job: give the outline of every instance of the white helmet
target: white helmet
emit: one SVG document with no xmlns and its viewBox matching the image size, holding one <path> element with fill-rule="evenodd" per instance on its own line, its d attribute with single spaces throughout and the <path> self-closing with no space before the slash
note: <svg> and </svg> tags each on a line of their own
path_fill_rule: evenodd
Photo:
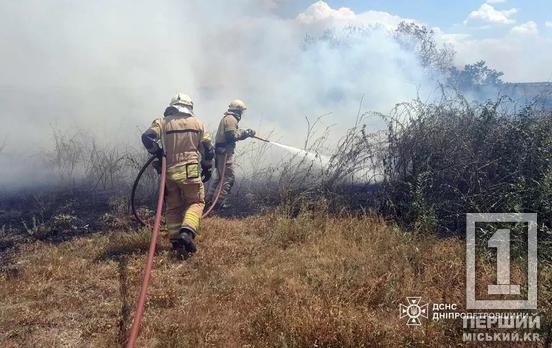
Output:
<svg viewBox="0 0 552 348">
<path fill-rule="evenodd" d="M 176 96 L 171 99 L 170 106 L 176 108 L 179 112 L 188 114 L 192 115 L 193 113 L 193 102 L 191 98 L 187 95 L 179 92 Z"/>
<path fill-rule="evenodd" d="M 245 104 L 242 100 L 238 99 L 237 99 L 235 100 L 234 100 L 229 104 L 228 111 L 233 111 L 242 112 L 246 110 L 247 108 Z"/>
</svg>

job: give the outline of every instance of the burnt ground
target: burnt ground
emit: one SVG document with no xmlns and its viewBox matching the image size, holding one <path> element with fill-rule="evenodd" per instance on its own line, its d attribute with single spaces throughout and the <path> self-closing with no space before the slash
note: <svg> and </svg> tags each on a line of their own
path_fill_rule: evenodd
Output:
<svg viewBox="0 0 552 348">
<path fill-rule="evenodd" d="M 22 190 L 17 192 L 1 193 L 0 198 L 0 263 L 4 269 L 9 268 L 21 245 L 37 241 L 57 244 L 69 241 L 75 238 L 114 229 L 137 230 L 142 226 L 130 215 L 128 187 L 120 191 L 108 190 L 91 190 L 84 188 L 67 189 L 55 187 L 47 189 Z M 333 190 L 332 194 L 326 194 L 321 190 L 313 190 L 305 192 L 288 192 L 284 195 L 275 189 L 266 188 L 263 194 L 249 190 L 246 183 L 238 183 L 230 198 L 231 208 L 227 209 L 216 208 L 211 214 L 224 218 L 246 218 L 278 209 L 288 216 L 294 218 L 303 210 L 315 210 L 321 207 L 338 214 L 344 211 L 362 213 L 375 209 L 378 190 L 376 185 L 351 185 Z M 153 220 L 156 201 L 155 194 L 138 191 L 137 198 L 137 205 L 140 215 L 147 220 Z"/>
<path fill-rule="evenodd" d="M 221 211 L 203 222 L 198 254 L 188 262 L 177 262 L 171 258 L 169 242 L 162 230 L 140 341 L 143 346 L 359 346 L 363 345 L 450 346 L 460 341 L 459 323 L 437 323 L 427 320 L 423 330 L 411 330 L 397 315 L 398 304 L 407 296 L 420 293 L 437 303 L 461 303 L 464 295 L 464 242 L 456 238 L 441 239 L 430 234 L 409 234 L 370 211 L 370 202 L 377 190 L 359 186 L 343 188 L 339 195 L 300 200 L 307 194 L 295 195 L 297 200 L 285 201 L 271 210 L 267 197 L 260 203 L 250 194 L 232 196 L 233 209 Z M 1 202 L 0 305 L 5 314 L 0 320 L 0 346 L 49 346 L 63 344 L 70 346 L 110 346 L 125 345 L 149 243 L 150 230 L 139 226 L 129 215 L 127 195 L 101 192 L 69 191 L 5 197 Z M 545 280 L 550 278 L 550 267 L 540 270 L 539 297 L 544 313 L 550 313 L 550 291 Z M 521 277 L 523 264 L 517 261 L 512 273 L 515 280 Z M 551 319 L 547 316 L 543 320 L 542 338 L 549 331 Z M 146 203 L 140 211 L 147 217 L 153 213 Z M 489 266 L 484 276 L 490 279 L 494 274 Z"/>
</svg>

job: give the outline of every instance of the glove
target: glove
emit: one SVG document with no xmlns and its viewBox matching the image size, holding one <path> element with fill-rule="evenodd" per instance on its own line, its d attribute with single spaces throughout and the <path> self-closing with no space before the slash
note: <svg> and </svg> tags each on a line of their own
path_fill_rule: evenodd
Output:
<svg viewBox="0 0 552 348">
<path fill-rule="evenodd" d="M 160 158 L 164 155 L 163 150 L 160 146 L 158 142 L 153 142 L 152 147 L 149 149 L 148 150 L 149 153 L 156 156 L 156 157 Z"/>
<path fill-rule="evenodd" d="M 163 149 L 162 148 L 158 148 L 158 150 L 154 153 L 155 157 L 156 155 L 158 159 L 161 159 L 163 157 L 164 153 Z"/>
<path fill-rule="evenodd" d="M 256 133 L 255 131 L 251 129 L 247 129 L 245 132 L 246 136 L 249 137 L 254 137 Z"/>
<path fill-rule="evenodd" d="M 161 174 L 161 165 L 162 165 L 160 160 L 159 159 L 155 159 L 157 160 L 152 161 L 152 167 L 156 170 L 157 174 Z"/>
</svg>

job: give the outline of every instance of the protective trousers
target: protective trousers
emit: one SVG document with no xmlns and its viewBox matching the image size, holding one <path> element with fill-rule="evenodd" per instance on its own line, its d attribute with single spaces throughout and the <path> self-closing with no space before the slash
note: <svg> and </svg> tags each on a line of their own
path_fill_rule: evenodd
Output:
<svg viewBox="0 0 552 348">
<path fill-rule="evenodd" d="M 204 184 L 200 182 L 196 182 L 192 183 L 183 181 L 177 181 L 167 180 L 166 189 L 167 193 L 166 200 L 166 212 L 167 226 L 170 238 L 174 239 L 178 238 L 180 229 L 186 227 L 197 233 L 199 227 L 205 204 Z"/>
</svg>

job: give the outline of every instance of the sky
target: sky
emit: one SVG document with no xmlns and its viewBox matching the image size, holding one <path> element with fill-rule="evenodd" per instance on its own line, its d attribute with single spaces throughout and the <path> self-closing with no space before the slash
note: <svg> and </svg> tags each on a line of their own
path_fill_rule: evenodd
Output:
<svg viewBox="0 0 552 348">
<path fill-rule="evenodd" d="M 188 93 L 195 102 L 195 111 L 211 130 L 215 130 L 222 115 L 231 99 L 240 98 L 248 104 L 248 110 L 241 123 L 242 127 L 256 129 L 260 135 L 271 134 L 276 141 L 293 146 L 303 145 L 307 118 L 325 115 L 323 125 L 331 128 L 330 138 L 335 140 L 354 123 L 358 110 L 387 113 L 398 103 L 418 97 L 428 100 L 437 92 L 434 77 L 427 74 L 414 53 L 401 46 L 393 37 L 395 26 L 405 20 L 432 27 L 439 44 L 452 46 L 456 52 L 455 63 L 458 67 L 484 59 L 491 67 L 504 72 L 504 80 L 517 82 L 552 80 L 552 5 L 541 1 L 492 0 L 484 1 L 392 1 L 218 0 L 107 1 L 37 0 L 0 1 L 0 122 L 10 127 L 0 127 L 0 168 L 0 183 L 14 181 L 29 173 L 40 177 L 41 161 L 54 146 L 53 130 L 67 137 L 93 139 L 100 146 L 139 146 L 139 134 L 164 110 L 172 96 L 179 92 Z M 383 124 L 369 123 L 371 130 Z"/>
<path fill-rule="evenodd" d="M 430 27 L 443 34 L 442 39 L 452 44 L 457 52 L 456 63 L 460 66 L 482 59 L 503 72 L 507 81 L 518 82 L 552 81 L 552 68 L 543 71 L 542 69 L 552 57 L 549 47 L 552 43 L 552 2 L 548 0 L 474 0 L 452 1 L 425 0 L 329 0 L 324 2 L 334 10 L 349 10 L 358 16 L 375 11 L 396 16 L 405 19 L 410 19 Z M 281 0 L 282 15 L 293 16 L 313 2 L 303 0 L 295 1 Z"/>
<path fill-rule="evenodd" d="M 497 0 L 479 1 L 397 0 L 393 1 L 381 0 L 330 0 L 326 3 L 333 8 L 349 8 L 357 14 L 372 11 L 380 11 L 411 19 L 429 26 L 442 33 L 444 40 L 451 43 L 457 52 L 457 64 L 461 66 L 482 59 L 505 74 L 505 80 L 515 82 L 552 81 L 552 68 L 542 69 L 552 58 L 550 47 L 552 40 L 552 2 L 547 0 Z"/>
<path fill-rule="evenodd" d="M 477 0 L 447 1 L 429 0 L 329 0 L 328 4 L 333 7 L 349 7 L 356 12 L 361 12 L 369 10 L 375 10 L 384 11 L 398 15 L 402 17 L 414 18 L 430 25 L 438 27 L 446 31 L 453 30 L 462 30 L 464 19 L 473 11 L 477 11 L 485 1 Z M 517 9 L 516 20 L 520 23 L 524 23 L 530 21 L 534 21 L 543 27 L 547 21 L 552 21 L 552 2 L 545 0 L 522 0 L 492 1 L 487 2 L 498 10 L 505 10 L 513 8 Z"/>
</svg>

